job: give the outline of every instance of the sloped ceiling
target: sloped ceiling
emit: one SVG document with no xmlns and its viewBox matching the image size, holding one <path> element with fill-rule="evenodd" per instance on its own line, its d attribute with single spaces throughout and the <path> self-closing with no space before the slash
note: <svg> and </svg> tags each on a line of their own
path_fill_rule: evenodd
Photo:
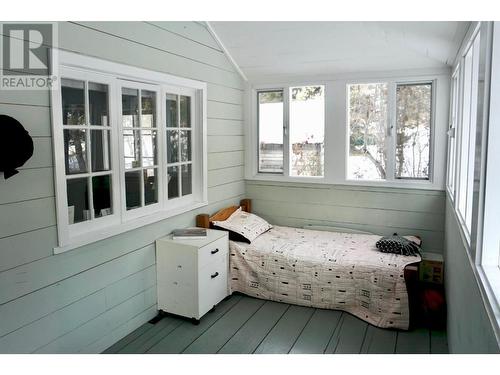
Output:
<svg viewBox="0 0 500 375">
<path fill-rule="evenodd" d="M 452 64 L 460 44 L 469 26 L 469 22 L 448 22 L 210 22 L 210 24 L 235 61 L 251 82 L 263 82 L 283 78 L 333 75 L 356 72 L 367 72 L 416 69 L 443 68 Z"/>
</svg>

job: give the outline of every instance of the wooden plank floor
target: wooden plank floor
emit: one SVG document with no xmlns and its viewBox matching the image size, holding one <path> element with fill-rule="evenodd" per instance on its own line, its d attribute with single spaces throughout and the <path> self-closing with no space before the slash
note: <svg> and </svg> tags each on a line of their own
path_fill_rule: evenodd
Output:
<svg viewBox="0 0 500 375">
<path fill-rule="evenodd" d="M 420 328 L 406 332 L 377 328 L 349 314 L 340 311 L 316 309 L 257 299 L 237 294 L 220 303 L 213 311 L 206 314 L 197 326 L 184 319 L 168 315 L 155 324 L 146 323 L 103 352 L 106 353 L 182 353 L 213 354 L 288 353 L 319 354 L 323 353 L 404 354 L 448 354 L 446 332 Z"/>
</svg>

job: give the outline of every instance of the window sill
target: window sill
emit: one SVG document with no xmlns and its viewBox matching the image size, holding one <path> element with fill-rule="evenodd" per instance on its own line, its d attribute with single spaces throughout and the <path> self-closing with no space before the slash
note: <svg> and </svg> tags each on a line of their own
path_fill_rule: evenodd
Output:
<svg viewBox="0 0 500 375">
<path fill-rule="evenodd" d="M 207 201 L 193 203 L 173 209 L 161 211 L 150 215 L 144 216 L 116 225 L 104 228 L 103 229 L 85 233 L 70 239 L 70 243 L 56 247 L 52 250 L 54 255 L 63 253 L 114 236 L 139 228 L 143 226 L 147 225 L 188 212 L 208 205 Z"/>
<path fill-rule="evenodd" d="M 369 180 L 371 181 L 351 180 L 347 179 L 338 181 L 338 180 L 329 179 L 326 177 L 290 177 L 273 174 L 263 174 L 262 173 L 245 177 L 247 181 L 253 181 L 285 182 L 294 183 L 318 184 L 329 185 L 338 185 L 355 186 L 368 187 L 391 188 L 416 189 L 424 190 L 443 191 L 445 190 L 444 186 L 440 186 L 439 184 L 429 181 L 402 180 L 384 181 Z"/>
</svg>

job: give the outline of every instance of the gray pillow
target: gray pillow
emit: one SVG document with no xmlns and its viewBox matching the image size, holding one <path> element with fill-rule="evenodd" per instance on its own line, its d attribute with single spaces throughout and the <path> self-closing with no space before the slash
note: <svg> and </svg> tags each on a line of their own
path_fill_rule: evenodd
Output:
<svg viewBox="0 0 500 375">
<path fill-rule="evenodd" d="M 256 215 L 242 211 L 241 207 L 233 213 L 229 218 L 223 221 L 213 221 L 212 223 L 215 229 L 224 229 L 229 231 L 229 237 L 231 240 L 250 243 L 261 234 L 272 228 L 272 226 L 268 222 Z"/>
</svg>

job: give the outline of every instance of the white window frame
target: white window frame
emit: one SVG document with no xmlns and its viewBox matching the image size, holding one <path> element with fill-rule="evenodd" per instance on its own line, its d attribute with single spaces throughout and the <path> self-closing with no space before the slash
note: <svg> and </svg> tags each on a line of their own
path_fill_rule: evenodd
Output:
<svg viewBox="0 0 500 375">
<path fill-rule="evenodd" d="M 461 98 L 460 125 L 459 136 L 457 142 L 459 146 L 459 152 L 456 161 L 456 167 L 455 172 L 457 177 L 455 200 L 455 209 L 464 233 L 468 246 L 471 244 L 473 207 L 472 209 L 475 159 L 476 150 L 475 147 L 477 123 L 477 104 L 479 92 L 475 96 L 473 92 L 478 89 L 477 85 L 478 77 L 475 76 L 478 72 L 479 55 L 474 53 L 471 57 L 470 88 L 472 94 L 469 102 L 465 103 L 463 99 L 465 97 L 466 81 L 465 71 L 466 65 L 465 60 L 468 53 L 473 50 L 476 41 L 480 41 L 480 29 L 479 24 L 469 39 L 466 47 L 463 52 L 460 60 L 461 70 Z M 463 149 L 464 134 L 465 130 L 469 133 L 467 139 L 467 150 Z M 464 118 L 464 106 L 466 103 L 469 107 L 465 113 L 469 119 Z M 460 206 L 462 202 L 465 204 L 464 213 Z M 464 126 L 464 121 L 468 121 L 467 129 Z M 467 169 L 463 171 L 464 162 Z M 477 54 L 480 51 L 480 45 Z M 465 186 L 461 185 L 465 182 Z"/>
<path fill-rule="evenodd" d="M 389 72 L 368 75 L 362 74 L 347 74 L 319 79 L 299 81 L 293 80 L 277 83 L 251 85 L 246 91 L 246 102 L 250 110 L 245 113 L 247 124 L 245 179 L 250 180 L 318 184 L 367 186 L 376 187 L 391 187 L 430 190 L 445 190 L 446 174 L 446 149 L 448 121 L 450 75 L 448 70 L 438 70 L 427 71 Z M 432 82 L 433 86 L 431 142 L 431 174 L 429 180 L 400 179 L 389 180 L 350 180 L 346 178 L 347 170 L 348 141 L 349 137 L 347 119 L 348 107 L 347 84 L 378 83 L 380 82 L 415 83 Z M 258 140 L 257 91 L 283 90 L 287 92 L 290 87 L 319 85 L 325 86 L 325 126 L 324 177 L 313 177 L 291 176 L 283 174 L 263 173 L 258 173 Z M 285 165 L 285 172 L 289 167 Z"/>
<path fill-rule="evenodd" d="M 74 80 L 85 81 L 85 113 L 86 123 L 89 122 L 89 110 L 87 90 L 88 90 L 87 83 L 89 81 L 108 85 L 108 117 L 109 126 L 98 126 L 94 128 L 101 131 L 109 130 L 111 134 L 110 138 L 111 148 L 116 148 L 118 136 L 118 129 L 116 125 L 116 112 L 112 110 L 110 103 L 113 93 L 113 81 L 109 76 L 97 73 L 73 69 L 62 66 L 59 69 L 59 74 L 63 77 L 69 77 Z M 68 125 L 62 125 L 61 112 L 59 111 L 57 115 L 53 114 L 53 123 L 59 122 L 57 131 L 53 129 L 54 152 L 56 151 L 56 142 L 62 142 L 60 152 L 54 154 L 54 158 L 56 166 L 57 182 L 57 190 L 63 192 L 66 201 L 66 180 L 76 178 L 87 178 L 93 175 L 91 168 L 91 160 L 87 159 L 88 173 L 74 175 L 70 177 L 66 176 L 65 171 L 64 146 L 63 129 L 76 129 L 80 126 Z M 80 233 L 92 232 L 99 229 L 100 227 L 117 225 L 120 221 L 119 214 L 116 210 L 119 200 L 118 191 L 112 188 L 111 195 L 113 214 L 99 219 L 80 222 L 70 225 L 66 224 L 67 229 L 59 234 L 60 243 L 68 243 L 70 238 L 76 237 Z M 117 152 L 111 151 L 111 177 L 113 182 L 120 178 L 119 173 Z M 60 213 L 58 209 L 58 217 L 66 223 L 68 223 L 68 205 L 64 203 L 65 208 Z M 61 94 L 52 100 L 53 107 L 62 108 Z M 87 155 L 91 154 L 90 145 L 87 141 Z M 90 199 L 89 204 L 89 208 L 92 212 L 92 203 Z M 56 139 L 59 135 L 60 141 Z"/>
<path fill-rule="evenodd" d="M 54 248 L 54 253 L 57 254 L 189 211 L 208 205 L 207 162 L 207 83 L 161 73 L 64 51 L 60 51 L 58 65 L 53 71 L 59 70 L 61 77 L 76 79 L 90 77 L 89 81 L 108 84 L 109 127 L 111 132 L 112 161 L 112 190 L 113 214 L 99 219 L 70 225 L 68 219 L 63 129 L 61 111 L 61 91 L 59 86 L 51 91 L 51 104 L 56 202 L 58 241 L 58 247 Z M 157 92 L 157 104 L 158 186 L 159 190 L 158 203 L 135 210 L 125 211 L 124 184 L 123 136 L 121 124 L 121 83 L 125 86 L 136 85 L 155 88 Z M 166 109 L 164 101 L 166 94 L 172 91 L 192 96 L 191 105 L 192 137 L 191 141 L 192 163 L 192 194 L 183 197 L 181 191 L 179 198 L 167 200 L 167 184 L 160 181 L 166 181 L 166 130 L 164 122 Z"/>
<path fill-rule="evenodd" d="M 456 165 L 459 133 L 461 129 L 461 113 L 460 109 L 462 108 L 461 99 L 462 95 L 461 88 L 462 81 L 461 76 L 461 68 L 462 64 L 459 62 L 454 71 L 451 78 L 450 103 L 449 126 L 447 134 L 448 135 L 447 156 L 447 164 L 446 187 L 451 200 L 454 204 L 455 200 L 457 180 Z"/>
<path fill-rule="evenodd" d="M 346 124 L 347 129 L 346 160 L 346 171 L 345 180 L 351 183 L 364 182 L 373 183 L 384 182 L 393 185 L 396 183 L 406 183 L 418 185 L 423 184 L 432 184 L 434 179 L 434 166 L 433 155 L 435 120 L 435 92 L 436 80 L 379 80 L 366 82 L 361 81 L 349 82 L 346 86 L 346 115 L 347 119 Z M 358 84 L 388 84 L 387 107 L 388 115 L 387 113 L 388 122 L 386 128 L 385 146 L 387 150 L 386 179 L 377 180 L 361 179 L 350 179 L 348 176 L 349 151 L 350 144 L 349 135 L 350 131 L 349 126 L 349 86 Z M 426 84 L 431 84 L 431 118 L 429 148 L 429 179 L 417 178 L 398 178 L 395 176 L 396 156 L 396 138 L 397 126 L 396 122 L 397 112 L 396 104 L 397 98 L 397 87 L 400 85 L 423 85 Z"/>
</svg>

